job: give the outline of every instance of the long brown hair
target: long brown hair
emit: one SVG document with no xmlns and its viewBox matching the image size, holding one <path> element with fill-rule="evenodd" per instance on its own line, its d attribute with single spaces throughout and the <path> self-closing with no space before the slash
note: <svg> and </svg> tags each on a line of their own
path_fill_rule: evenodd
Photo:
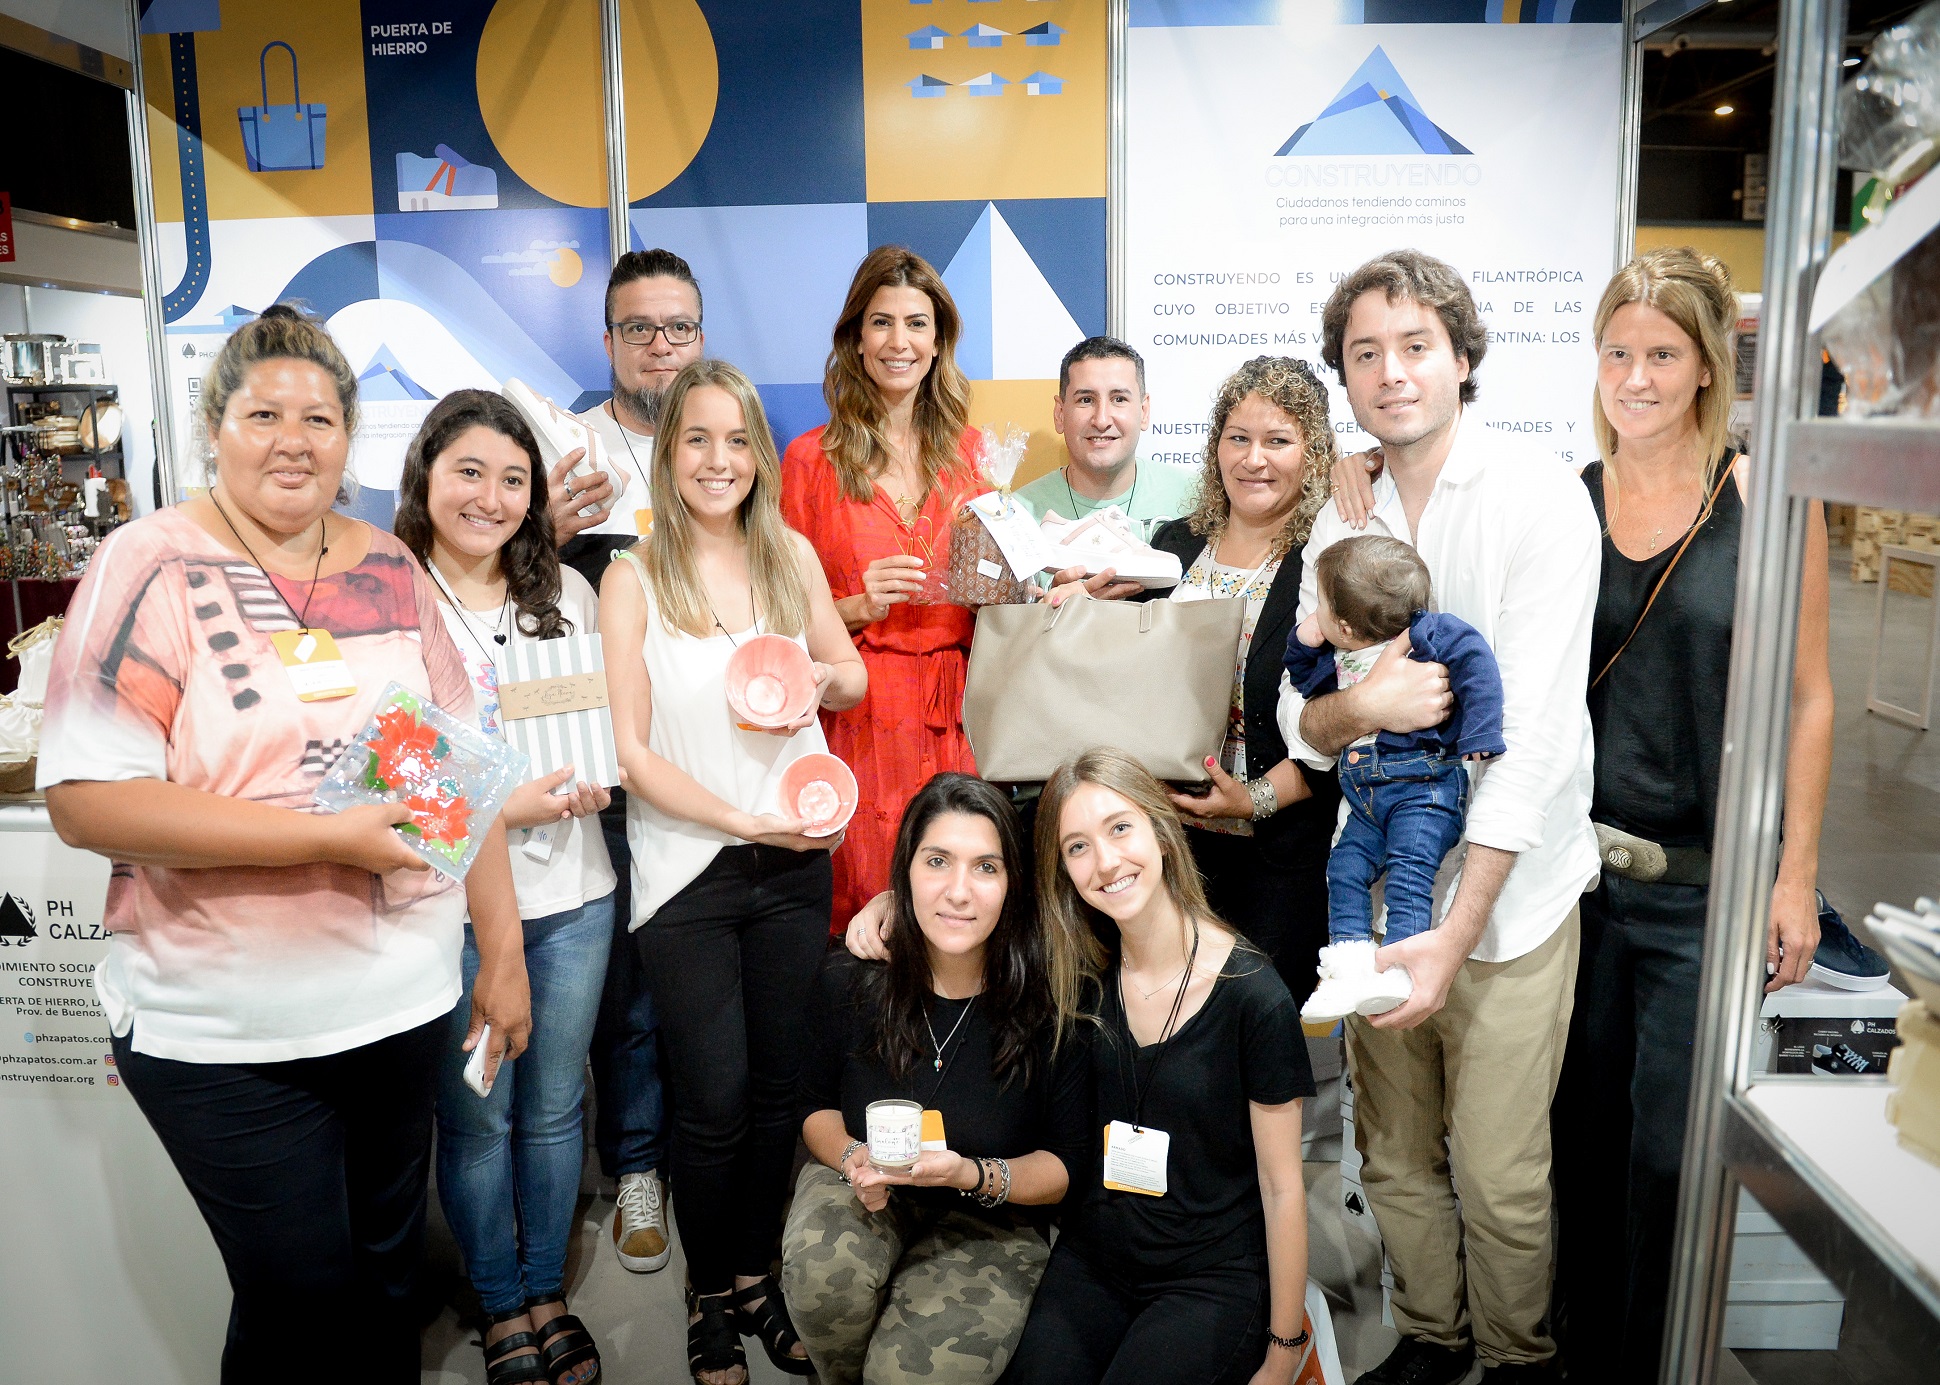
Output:
<svg viewBox="0 0 1940 1385">
<path fill-rule="evenodd" d="M 1260 356 L 1247 361 L 1222 384 L 1214 399 L 1196 504 L 1188 519 L 1191 532 L 1216 546 L 1230 517 L 1230 505 L 1219 463 L 1219 442 L 1233 409 L 1248 395 L 1253 393 L 1291 417 L 1300 433 L 1304 461 L 1300 496 L 1269 552 L 1275 557 L 1306 544 L 1317 516 L 1331 495 L 1331 475 L 1337 455 L 1326 390 L 1304 361 L 1286 357 Z"/>
<path fill-rule="evenodd" d="M 528 507 L 520 526 L 499 550 L 498 561 L 521 631 L 542 640 L 572 633 L 572 622 L 558 610 L 562 581 L 554 530 L 548 506 L 547 477 L 536 440 L 519 411 L 499 393 L 465 388 L 444 396 L 427 416 L 407 450 L 392 531 L 429 570 L 435 529 L 428 511 L 429 474 L 438 457 L 473 427 L 485 427 L 510 439 L 526 453 L 529 462 Z"/>
<path fill-rule="evenodd" d="M 1732 443 L 1730 416 L 1735 386 L 1733 334 L 1739 309 L 1729 270 L 1721 260 L 1690 247 L 1664 247 L 1640 254 L 1615 274 L 1602 295 L 1594 319 L 1593 343 L 1600 354 L 1602 340 L 1615 311 L 1631 303 L 1643 303 L 1663 313 L 1697 345 L 1710 384 L 1700 385 L 1694 402 L 1700 444 L 1704 455 L 1703 494 L 1707 497 L 1695 524 L 1701 525 L 1708 519 L 1720 469 Z M 1593 434 L 1604 464 L 1605 513 L 1613 520 L 1617 509 L 1616 478 L 1610 464 L 1619 449 L 1619 438 L 1603 411 L 1600 387 L 1593 385 Z"/>
<path fill-rule="evenodd" d="M 1115 937 L 1116 929 L 1109 919 L 1083 900 L 1064 865 L 1060 844 L 1062 808 L 1083 784 L 1099 785 L 1126 799 L 1149 819 L 1163 858 L 1163 883 L 1183 921 L 1218 926 L 1243 942 L 1243 937 L 1211 909 L 1179 816 L 1158 781 L 1130 753 L 1102 745 L 1088 749 L 1061 764 L 1042 788 L 1035 829 L 1039 909 L 1048 932 L 1070 940 L 1072 952 L 1095 970 L 1101 970 L 1105 956 L 1098 938 L 1101 924 Z M 1070 983 L 1080 988 L 1082 977 Z"/>
<path fill-rule="evenodd" d="M 650 488 L 653 516 L 651 529 L 638 548 L 666 627 L 705 639 L 714 630 L 693 547 L 691 520 L 675 476 L 674 455 L 682 431 L 684 403 L 693 389 L 713 386 L 731 395 L 740 407 L 755 466 L 751 487 L 739 510 L 753 596 L 769 632 L 793 636 L 807 629 L 809 596 L 796 546 L 799 540 L 787 526 L 779 509 L 781 466 L 758 392 L 741 370 L 722 360 L 702 359 L 683 368 L 666 390 L 652 454 Z"/>
<path fill-rule="evenodd" d="M 825 367 L 824 395 L 831 417 L 821 436 L 821 447 L 834 467 L 846 498 L 867 503 L 890 453 L 886 430 L 887 414 L 878 389 L 861 365 L 861 324 L 877 291 L 886 287 L 912 287 L 930 298 L 936 331 L 936 356 L 917 389 L 913 421 L 925 496 L 945 474 L 961 467 L 958 446 L 969 419 L 969 385 L 953 353 L 962 331 L 962 318 L 942 278 L 928 262 L 905 247 L 890 245 L 871 250 L 858 267 L 834 330 L 832 348 Z"/>
<path fill-rule="evenodd" d="M 993 1076 L 1004 1086 L 1015 1076 L 1028 1084 L 1040 1045 L 1048 1037 L 1052 1053 L 1085 1008 L 1082 985 L 1096 976 L 1097 943 L 1086 935 L 1088 949 L 1042 923 L 1036 911 L 1022 827 L 1007 795 L 981 778 L 947 771 L 927 781 L 904 809 L 889 873 L 893 894 L 887 964 L 866 969 L 861 984 L 878 1017 L 874 1049 L 894 1077 L 905 1081 L 931 1052 L 926 1022 L 934 997 L 934 979 L 925 938 L 916 918 L 909 873 L 931 824 L 944 813 L 980 817 L 992 823 L 1005 867 L 1007 889 L 998 920 L 984 948 L 984 999 L 993 1034 Z"/>
</svg>

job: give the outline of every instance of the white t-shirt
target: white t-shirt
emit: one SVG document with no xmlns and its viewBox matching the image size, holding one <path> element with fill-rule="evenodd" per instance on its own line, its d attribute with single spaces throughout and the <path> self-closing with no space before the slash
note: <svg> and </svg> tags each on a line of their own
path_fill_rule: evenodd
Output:
<svg viewBox="0 0 1940 1385">
<path fill-rule="evenodd" d="M 597 431 L 606 450 L 610 479 L 617 498 L 603 519 L 583 532 L 637 537 L 645 533 L 645 520 L 651 513 L 650 475 L 654 435 L 623 427 L 601 403 L 576 416 Z"/>
<path fill-rule="evenodd" d="M 537 919 L 572 910 L 615 891 L 617 881 L 596 816 L 568 819 L 543 828 L 512 829 L 508 837 L 515 890 L 521 919 Z M 537 643 L 537 639 L 518 629 L 515 608 L 493 613 L 462 612 L 442 600 L 438 608 L 465 664 L 481 729 L 501 738 L 495 632 L 507 635 L 507 645 Z M 569 567 L 562 567 L 562 591 L 558 606 L 576 634 L 597 631 L 597 599 L 585 579 Z"/>
</svg>

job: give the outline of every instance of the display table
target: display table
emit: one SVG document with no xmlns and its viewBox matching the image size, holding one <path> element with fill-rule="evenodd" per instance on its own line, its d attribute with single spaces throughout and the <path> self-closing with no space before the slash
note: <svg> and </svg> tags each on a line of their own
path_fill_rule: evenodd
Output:
<svg viewBox="0 0 1940 1385">
<path fill-rule="evenodd" d="M 1869 1217 L 1882 1241 L 1895 1247 L 1930 1294 L 1940 1296 L 1940 1168 L 1902 1146 L 1883 1109 L 1889 1089 L 1882 1083 L 1808 1081 L 1801 1083 L 1760 1082 L 1750 1089 L 1746 1099 L 1803 1154 L 1855 1209 Z"/>
<path fill-rule="evenodd" d="M 114 1072 L 105 1021 L 93 996 L 91 972 L 106 946 L 102 921 L 109 866 L 104 858 L 63 845 L 38 802 L 0 800 L 0 1191 L 0 1329 L 9 1379 L 45 1374 L 82 1381 L 139 1381 L 146 1385 L 204 1385 L 217 1379 L 230 1299 L 222 1264 L 200 1215 L 152 1131 Z"/>
</svg>

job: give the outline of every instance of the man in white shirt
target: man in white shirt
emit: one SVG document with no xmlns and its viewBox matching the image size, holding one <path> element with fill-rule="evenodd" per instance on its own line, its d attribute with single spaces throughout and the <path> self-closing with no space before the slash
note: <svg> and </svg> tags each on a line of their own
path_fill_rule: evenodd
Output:
<svg viewBox="0 0 1940 1385">
<path fill-rule="evenodd" d="M 613 266 L 605 296 L 605 346 L 612 368 L 612 397 L 578 416 L 600 435 L 611 471 L 570 479 L 567 474 L 582 454 L 568 453 L 548 477 L 549 503 L 562 559 L 598 587 L 615 554 L 636 542 L 651 515 L 650 468 L 662 397 L 680 369 L 703 356 L 701 291 L 685 259 L 660 248 L 626 253 Z M 630 935 L 632 889 L 624 793 L 616 788 L 600 823 L 619 882 L 615 899 L 615 933 L 590 1054 L 596 1097 L 595 1144 L 604 1175 L 618 1180 L 611 1238 L 623 1267 L 640 1274 L 662 1269 L 672 1255 L 658 1170 L 666 1149 L 666 1117 L 658 1059 L 657 1014 Z"/>
<path fill-rule="evenodd" d="M 630 546 L 643 532 L 651 512 L 650 475 L 653 440 L 663 395 L 680 369 L 702 357 L 704 346 L 701 291 L 686 260 L 670 251 L 658 248 L 624 254 L 612 269 L 606 294 L 604 343 L 612 371 L 612 398 L 578 415 L 600 435 L 610 469 L 589 478 L 566 476 L 580 454 L 567 454 L 548 478 L 550 507 L 563 560 L 586 576 L 596 590 L 615 550 Z M 603 507 L 591 516 L 580 513 L 595 506 Z"/>
<path fill-rule="evenodd" d="M 1338 286 L 1323 311 L 1322 358 L 1340 374 L 1358 423 L 1381 442 L 1385 460 L 1368 529 L 1412 543 L 1432 573 L 1435 606 L 1474 625 L 1493 647 L 1503 676 L 1505 756 L 1475 767 L 1465 841 L 1448 855 L 1436 884 L 1437 927 L 1380 950 L 1379 965 L 1405 964 L 1414 993 L 1399 1009 L 1347 1024 L 1363 1184 L 1395 1272 L 1394 1314 L 1403 1341 L 1360 1385 L 1455 1385 L 1479 1353 L 1491 1385 L 1550 1378 L 1555 1344 L 1544 1329 L 1552 1271 L 1549 1114 L 1571 1013 L 1578 946 L 1577 898 L 1599 869 L 1589 814 L 1593 744 L 1585 702 L 1589 642 L 1599 577 L 1600 535 L 1584 486 L 1568 468 L 1465 415 L 1487 339 L 1470 294 L 1454 269 L 1416 251 L 1396 251 L 1363 265 Z M 1306 701 L 1283 680 L 1279 720 L 1291 754 L 1322 769 L 1357 738 L 1380 729 L 1404 733 L 1440 723 L 1450 702 L 1445 668 L 1407 659 L 1405 635 L 1354 688 Z M 1315 558 L 1352 531 L 1330 501 L 1305 548 L 1300 618 L 1316 611 Z"/>
</svg>

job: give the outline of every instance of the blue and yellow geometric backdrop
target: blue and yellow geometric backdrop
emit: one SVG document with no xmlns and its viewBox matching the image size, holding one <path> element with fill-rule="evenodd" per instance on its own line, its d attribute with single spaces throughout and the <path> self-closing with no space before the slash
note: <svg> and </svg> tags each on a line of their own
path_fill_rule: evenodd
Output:
<svg viewBox="0 0 1940 1385">
<path fill-rule="evenodd" d="M 582 409 L 610 388 L 600 337 L 609 245 L 598 0 L 150 0 L 141 7 L 155 198 L 161 223 L 173 409 L 186 419 L 208 359 L 232 327 L 278 299 L 300 299 L 325 316 L 363 378 L 367 420 L 357 457 L 375 514 L 386 510 L 402 447 L 431 400 L 453 388 L 517 379 Z M 703 287 L 708 351 L 743 366 L 760 387 L 781 441 L 825 419 L 820 384 L 833 321 L 854 266 L 875 244 L 908 244 L 941 269 L 967 321 L 960 360 L 975 383 L 976 420 L 1033 426 L 1036 467 L 1056 453 L 1047 420 L 1059 356 L 1073 341 L 1105 328 L 1107 0 L 622 0 L 631 235 L 635 247 L 666 246 L 690 260 Z"/>
</svg>

